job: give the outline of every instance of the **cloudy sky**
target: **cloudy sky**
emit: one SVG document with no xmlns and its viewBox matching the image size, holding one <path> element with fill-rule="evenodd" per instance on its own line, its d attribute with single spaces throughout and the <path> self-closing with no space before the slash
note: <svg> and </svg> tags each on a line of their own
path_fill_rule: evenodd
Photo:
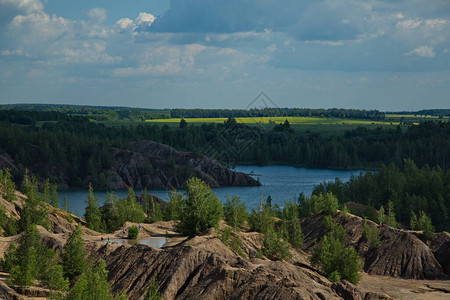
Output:
<svg viewBox="0 0 450 300">
<path fill-rule="evenodd" d="M 165 108 L 183 107 L 222 108 L 244 108 L 263 90 L 279 107 L 333 107 L 390 110 L 415 110 L 427 108 L 450 108 L 450 0 L 442 0 L 168 0 L 0 0 L 0 103 L 57 103 Z"/>
</svg>

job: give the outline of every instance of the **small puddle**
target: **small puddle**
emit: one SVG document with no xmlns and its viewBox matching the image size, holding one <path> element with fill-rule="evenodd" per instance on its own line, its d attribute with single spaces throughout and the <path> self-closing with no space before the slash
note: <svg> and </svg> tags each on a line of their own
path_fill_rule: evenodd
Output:
<svg viewBox="0 0 450 300">
<path fill-rule="evenodd" d="M 150 237 L 152 238 L 131 239 L 115 238 L 111 238 L 110 237 L 109 242 L 124 245 L 128 245 L 141 244 L 153 247 L 154 248 L 160 248 L 166 243 L 170 241 L 171 240 L 164 237 Z M 107 243 L 108 239 L 106 239 L 102 242 Z"/>
</svg>

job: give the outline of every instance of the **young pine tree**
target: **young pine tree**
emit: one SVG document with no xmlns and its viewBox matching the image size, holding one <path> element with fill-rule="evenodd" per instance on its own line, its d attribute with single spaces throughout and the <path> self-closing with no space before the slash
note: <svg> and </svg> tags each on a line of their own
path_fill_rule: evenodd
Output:
<svg viewBox="0 0 450 300">
<path fill-rule="evenodd" d="M 63 264 L 63 268 L 65 276 L 71 281 L 81 274 L 82 274 L 85 269 L 87 265 L 86 254 L 83 248 L 82 231 L 81 227 L 79 224 L 67 241 L 65 245 L 61 256 Z"/>
<path fill-rule="evenodd" d="M 98 231 L 103 231 L 101 219 L 101 213 L 98 206 L 97 201 L 98 203 L 98 198 L 94 196 L 93 191 L 92 185 L 90 183 L 89 186 L 89 190 L 88 199 L 86 203 L 87 205 L 84 216 L 89 228 Z"/>
<path fill-rule="evenodd" d="M 106 264 L 104 260 L 100 260 L 96 266 L 88 266 L 80 276 L 67 296 L 66 300 L 112 300 L 125 299 L 125 295 L 121 295 L 116 297 L 110 292 L 110 285 L 107 280 L 108 272 L 106 269 Z"/>
</svg>

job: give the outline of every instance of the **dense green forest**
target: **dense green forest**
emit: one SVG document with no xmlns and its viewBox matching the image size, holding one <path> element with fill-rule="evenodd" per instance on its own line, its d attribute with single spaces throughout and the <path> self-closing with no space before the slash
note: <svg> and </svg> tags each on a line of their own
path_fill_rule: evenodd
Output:
<svg viewBox="0 0 450 300">
<path fill-rule="evenodd" d="M 318 195 L 330 192 L 337 196 L 341 204 L 352 202 L 366 204 L 368 208 L 365 213 L 367 217 L 377 221 L 373 208 L 378 210 L 382 207 L 387 210 L 389 203 L 392 203 L 396 220 L 408 227 L 411 223 L 411 216 L 418 215 L 422 212 L 431 217 L 432 222 L 437 230 L 450 230 L 450 170 L 437 167 L 431 167 L 427 165 L 419 169 L 412 160 L 407 159 L 399 166 L 392 164 L 382 166 L 378 172 L 369 172 L 352 177 L 349 182 L 345 183 L 337 179 L 333 182 L 324 183 L 315 187 L 313 194 Z"/>
<path fill-rule="evenodd" d="M 119 107 L 93 106 L 63 105 L 34 104 L 13 104 L 9 105 L 0 105 L 0 113 L 15 112 L 13 111 L 22 112 L 30 112 L 32 113 L 47 112 L 59 113 L 72 116 L 87 116 L 90 120 L 101 121 L 127 121 L 140 122 L 151 119 L 156 119 L 169 118 L 170 114 L 169 110 L 159 109 L 147 109 L 141 108 Z"/>
<path fill-rule="evenodd" d="M 250 117 L 277 117 L 281 116 L 312 117 L 322 117 L 335 118 L 352 119 L 375 120 L 384 120 L 385 114 L 377 110 L 340 109 L 336 108 L 326 109 L 287 108 L 253 108 L 248 110 L 240 109 L 173 109 L 169 111 L 172 118 L 214 118 L 223 117 L 227 118 Z"/>
<path fill-rule="evenodd" d="M 392 129 L 379 128 L 371 129 L 360 127 L 345 132 L 344 136 L 338 135 L 326 136 L 319 133 L 298 133 L 290 127 L 288 122 L 266 129 L 244 124 L 238 124 L 231 118 L 223 124 L 204 124 L 196 126 L 181 122 L 178 128 L 143 123 L 136 126 L 127 127 L 123 126 L 109 127 L 90 121 L 86 117 L 72 116 L 51 112 L 22 112 L 0 113 L 0 154 L 9 153 L 18 169 L 13 172 L 18 181 L 22 179 L 26 167 L 42 178 L 61 176 L 65 176 L 70 186 L 81 186 L 86 178 L 95 183 L 100 173 L 111 166 L 109 151 L 113 147 L 121 147 L 131 141 L 148 139 L 172 146 L 176 149 L 206 154 L 230 164 L 256 164 L 260 165 L 281 164 L 319 168 L 379 168 L 382 163 L 388 164 L 392 163 L 401 164 L 404 158 L 410 158 L 420 167 L 425 165 L 436 166 L 447 169 L 450 162 L 450 123 L 431 121 L 408 127 L 404 130 L 399 127 Z M 47 119 L 52 121 L 35 126 L 33 121 Z M 26 125 L 25 119 L 32 120 L 31 125 Z"/>
</svg>

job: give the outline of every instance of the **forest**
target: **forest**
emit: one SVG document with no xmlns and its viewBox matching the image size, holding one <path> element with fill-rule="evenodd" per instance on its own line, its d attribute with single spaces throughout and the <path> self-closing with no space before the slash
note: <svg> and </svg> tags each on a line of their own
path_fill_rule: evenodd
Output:
<svg viewBox="0 0 450 300">
<path fill-rule="evenodd" d="M 405 159 L 401 165 L 383 165 L 378 172 L 367 172 L 351 178 L 349 182 L 344 183 L 338 179 L 333 182 L 324 183 L 315 187 L 313 195 L 332 193 L 337 196 L 341 204 L 352 202 L 367 205 L 367 209 L 361 213 L 368 218 L 377 221 L 376 210 L 387 209 L 391 205 L 396 219 L 399 223 L 409 226 L 415 217 L 422 213 L 430 217 L 437 231 L 450 230 L 450 176 L 450 170 L 439 167 L 431 167 L 426 165 L 420 169 L 411 159 Z"/>
<path fill-rule="evenodd" d="M 312 117 L 321 117 L 336 118 L 351 119 L 374 120 L 384 120 L 385 114 L 377 110 L 340 109 L 336 108 L 324 109 L 289 108 L 270 108 L 252 108 L 247 110 L 241 109 L 171 109 L 170 112 L 171 118 L 212 118 L 223 117 L 227 118 L 250 117 L 277 117 L 281 116 Z"/>
<path fill-rule="evenodd" d="M 278 164 L 317 168 L 353 169 L 378 169 L 383 164 L 402 164 L 404 159 L 409 158 L 419 167 L 427 165 L 447 169 L 450 162 L 450 122 L 429 121 L 403 128 L 388 129 L 381 127 L 371 129 L 360 127 L 346 131 L 344 135 L 323 135 L 319 133 L 297 133 L 288 122 L 276 125 L 269 129 L 237 123 L 231 118 L 222 124 L 203 124 L 199 126 L 190 125 L 183 120 L 178 127 L 171 127 L 141 123 L 136 126 L 122 126 L 110 127 L 91 121 L 86 117 L 73 116 L 52 112 L 9 112 L 0 114 L 0 154 L 8 154 L 13 159 L 16 166 L 14 177 L 21 182 L 26 167 L 41 178 L 53 178 L 56 170 L 68 178 L 68 185 L 72 187 L 82 186 L 83 179 L 89 178 L 94 184 L 100 173 L 111 166 L 109 151 L 113 147 L 122 147 L 128 142 L 146 139 L 169 145 L 178 150 L 190 151 L 211 156 L 229 165 L 242 164 L 250 164 L 265 165 Z M 44 119 L 52 121 L 48 122 L 35 122 Z"/>
</svg>

